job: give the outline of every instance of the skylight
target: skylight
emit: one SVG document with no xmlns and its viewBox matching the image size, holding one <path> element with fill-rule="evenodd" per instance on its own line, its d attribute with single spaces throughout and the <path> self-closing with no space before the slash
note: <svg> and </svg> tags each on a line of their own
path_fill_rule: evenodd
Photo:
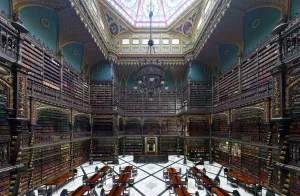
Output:
<svg viewBox="0 0 300 196">
<path fill-rule="evenodd" d="M 191 5 L 197 0 L 152 0 L 153 19 L 152 26 L 158 28 L 166 28 L 178 17 Z M 107 0 L 115 9 L 135 27 L 140 28 L 149 27 L 150 25 L 149 15 L 150 7 L 150 0 Z"/>
</svg>

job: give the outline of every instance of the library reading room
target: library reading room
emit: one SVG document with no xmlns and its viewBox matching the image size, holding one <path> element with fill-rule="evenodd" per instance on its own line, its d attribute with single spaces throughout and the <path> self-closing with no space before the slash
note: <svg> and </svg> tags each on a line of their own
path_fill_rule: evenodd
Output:
<svg viewBox="0 0 300 196">
<path fill-rule="evenodd" d="M 300 196 L 300 0 L 0 0 L 0 196 Z"/>
</svg>

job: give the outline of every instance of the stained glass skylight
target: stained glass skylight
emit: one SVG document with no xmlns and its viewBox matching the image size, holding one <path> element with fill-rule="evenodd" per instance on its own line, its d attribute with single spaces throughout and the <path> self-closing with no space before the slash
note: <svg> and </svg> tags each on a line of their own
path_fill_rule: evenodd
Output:
<svg viewBox="0 0 300 196">
<path fill-rule="evenodd" d="M 198 0 L 152 0 L 153 21 L 152 22 L 153 27 L 161 28 L 165 28 L 169 25 L 178 17 L 191 5 Z M 149 14 L 150 10 L 150 0 L 107 0 L 115 9 L 131 23 L 134 27 L 141 28 L 150 26 Z"/>
</svg>

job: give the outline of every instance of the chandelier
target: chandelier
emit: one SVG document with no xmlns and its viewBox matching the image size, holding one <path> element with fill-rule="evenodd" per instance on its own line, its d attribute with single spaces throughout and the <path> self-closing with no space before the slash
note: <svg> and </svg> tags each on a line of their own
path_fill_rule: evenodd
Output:
<svg viewBox="0 0 300 196">
<path fill-rule="evenodd" d="M 136 75 L 136 79 L 134 89 L 141 89 L 142 92 L 146 92 L 150 96 L 157 93 L 160 89 L 164 89 L 162 88 L 168 89 L 168 87 L 165 80 L 165 72 L 166 72 L 162 65 L 164 64 L 157 59 L 155 60 L 152 59 L 152 52 L 156 52 L 154 46 L 153 48 L 154 42 L 152 38 L 152 19 L 153 15 L 152 6 L 152 1 L 150 1 L 150 11 L 149 15 L 150 21 L 150 38 L 148 42 L 148 51 L 150 51 L 150 53 L 149 61 L 146 60 L 142 61 L 141 59 L 139 63 L 141 67 L 137 70 Z"/>
</svg>

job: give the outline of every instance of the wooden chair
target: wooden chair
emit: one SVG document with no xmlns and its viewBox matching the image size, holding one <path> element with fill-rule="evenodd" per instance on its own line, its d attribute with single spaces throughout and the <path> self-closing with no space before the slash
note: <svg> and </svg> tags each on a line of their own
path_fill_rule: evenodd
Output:
<svg viewBox="0 0 300 196">
<path fill-rule="evenodd" d="M 227 176 L 228 170 L 229 172 L 228 168 L 225 168 L 224 171 L 224 176 Z"/>
<path fill-rule="evenodd" d="M 188 184 L 188 177 L 185 177 L 185 180 L 183 182 L 183 186 L 187 188 Z"/>
<path fill-rule="evenodd" d="M 114 175 L 113 174 L 112 179 L 113 186 L 117 184 L 118 184 L 118 178 L 114 177 L 116 176 Z"/>
<path fill-rule="evenodd" d="M 187 168 L 186 169 L 186 173 L 188 177 L 193 178 L 193 174 L 191 170 Z"/>
<path fill-rule="evenodd" d="M 181 176 L 182 171 L 181 168 L 179 168 L 177 174 L 179 176 Z"/>
<path fill-rule="evenodd" d="M 220 180 L 218 176 L 213 180 L 217 183 L 217 186 L 220 186 Z"/>
<path fill-rule="evenodd" d="M 237 190 L 233 190 L 232 196 L 241 196 Z"/>
<path fill-rule="evenodd" d="M 204 189 L 204 185 L 203 182 L 199 177 L 195 176 L 195 186 L 199 189 Z"/>
<path fill-rule="evenodd" d="M 169 175 L 168 171 L 164 169 L 163 172 L 163 178 L 166 179 L 170 176 Z"/>
<path fill-rule="evenodd" d="M 127 190 L 126 188 L 123 192 L 122 196 L 129 196 L 130 194 L 130 189 Z"/>
<path fill-rule="evenodd" d="M 128 181 L 128 184 L 131 186 L 133 186 L 134 182 L 134 178 L 130 178 Z"/>
<path fill-rule="evenodd" d="M 136 168 L 132 170 L 132 174 L 133 176 L 137 176 L 138 172 L 137 168 Z"/>
<path fill-rule="evenodd" d="M 170 188 L 172 184 L 173 183 L 169 180 L 171 179 L 165 179 L 165 185 L 168 189 L 168 186 Z"/>
<path fill-rule="evenodd" d="M 52 195 L 52 191 L 51 188 L 47 190 L 43 188 L 39 188 L 38 191 L 38 196 L 48 196 Z"/>
</svg>

